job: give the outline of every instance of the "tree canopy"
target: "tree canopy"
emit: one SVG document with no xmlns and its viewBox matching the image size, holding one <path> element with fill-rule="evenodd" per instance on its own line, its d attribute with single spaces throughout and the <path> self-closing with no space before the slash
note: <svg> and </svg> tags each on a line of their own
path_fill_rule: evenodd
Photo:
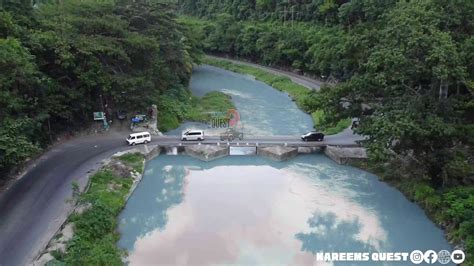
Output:
<svg viewBox="0 0 474 266">
<path fill-rule="evenodd" d="M 36 1 L 34 5 L 29 1 L 3 1 L 0 8 L 0 82 L 0 172 L 3 176 L 8 170 L 47 145 L 54 136 L 67 130 L 77 130 L 91 123 L 93 111 L 104 111 L 105 107 L 138 112 L 153 103 L 160 104 L 171 95 L 185 95 L 189 93 L 186 88 L 195 58 L 195 46 L 185 34 L 185 29 L 175 21 L 175 15 L 171 5 L 149 1 L 114 1 L 69 0 L 65 1 Z"/>
</svg>

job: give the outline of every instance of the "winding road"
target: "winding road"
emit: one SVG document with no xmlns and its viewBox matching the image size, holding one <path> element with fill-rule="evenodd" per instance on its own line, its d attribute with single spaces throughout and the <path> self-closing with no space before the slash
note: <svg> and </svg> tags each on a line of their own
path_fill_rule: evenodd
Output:
<svg viewBox="0 0 474 266">
<path fill-rule="evenodd" d="M 88 174 L 100 168 L 102 160 L 119 151 L 129 149 L 124 142 L 125 133 L 111 132 L 107 134 L 81 137 L 55 146 L 40 157 L 26 172 L 19 180 L 0 196 L 0 265 L 25 265 L 30 263 L 44 248 L 71 212 L 72 206 L 65 201 L 72 196 L 72 182 L 76 180 L 82 188 L 86 185 L 88 180 Z M 350 143 L 358 138 L 348 129 L 337 135 L 327 137 L 327 142 L 338 143 Z M 319 88 L 320 82 L 299 76 L 295 74 L 265 67 L 267 69 L 292 78 L 298 78 L 300 82 L 310 83 L 313 89 Z M 154 138 L 153 143 L 175 142 L 179 140 L 174 137 Z M 300 141 L 296 136 L 285 140 L 296 142 Z"/>
</svg>

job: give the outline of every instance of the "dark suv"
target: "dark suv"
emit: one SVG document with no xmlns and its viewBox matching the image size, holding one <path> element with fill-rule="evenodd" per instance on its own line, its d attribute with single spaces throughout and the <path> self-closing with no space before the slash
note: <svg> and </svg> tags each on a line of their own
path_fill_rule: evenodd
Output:
<svg viewBox="0 0 474 266">
<path fill-rule="evenodd" d="M 325 136 L 324 134 L 320 132 L 313 131 L 311 132 L 310 132 L 301 136 L 301 139 L 304 141 L 323 141 Z"/>
</svg>

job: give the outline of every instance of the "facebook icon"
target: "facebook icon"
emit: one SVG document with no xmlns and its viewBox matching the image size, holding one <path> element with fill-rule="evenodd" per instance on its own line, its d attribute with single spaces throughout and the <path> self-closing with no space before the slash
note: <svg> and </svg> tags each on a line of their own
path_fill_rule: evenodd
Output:
<svg viewBox="0 0 474 266">
<path fill-rule="evenodd" d="M 437 262 L 438 258 L 437 252 L 436 252 L 433 250 L 429 250 L 424 253 L 424 259 L 425 263 L 429 264 L 433 264 Z"/>
</svg>

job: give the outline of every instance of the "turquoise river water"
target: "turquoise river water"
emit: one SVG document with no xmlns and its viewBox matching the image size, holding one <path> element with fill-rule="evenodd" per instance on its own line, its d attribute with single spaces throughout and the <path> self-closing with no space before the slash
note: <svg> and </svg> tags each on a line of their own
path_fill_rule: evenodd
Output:
<svg viewBox="0 0 474 266">
<path fill-rule="evenodd" d="M 120 246 L 128 251 L 130 265 L 325 265 L 315 261 L 315 252 L 409 252 L 413 250 L 434 250 L 451 249 L 440 230 L 428 219 L 420 208 L 406 199 L 401 193 L 377 179 L 374 175 L 353 167 L 338 165 L 322 154 L 300 155 L 291 161 L 277 162 L 256 156 L 232 156 L 210 162 L 204 162 L 182 155 L 163 155 L 147 163 L 143 179 L 134 192 L 119 218 Z M 201 96 L 209 91 L 220 90 L 230 94 L 245 124 L 245 129 L 256 135 L 292 135 L 304 133 L 312 128 L 311 117 L 299 110 L 287 95 L 249 77 L 208 66 L 200 66 L 195 69 L 190 86 L 194 94 Z M 205 126 L 194 123 L 186 123 L 170 134 L 180 133 L 184 128 Z"/>
</svg>

